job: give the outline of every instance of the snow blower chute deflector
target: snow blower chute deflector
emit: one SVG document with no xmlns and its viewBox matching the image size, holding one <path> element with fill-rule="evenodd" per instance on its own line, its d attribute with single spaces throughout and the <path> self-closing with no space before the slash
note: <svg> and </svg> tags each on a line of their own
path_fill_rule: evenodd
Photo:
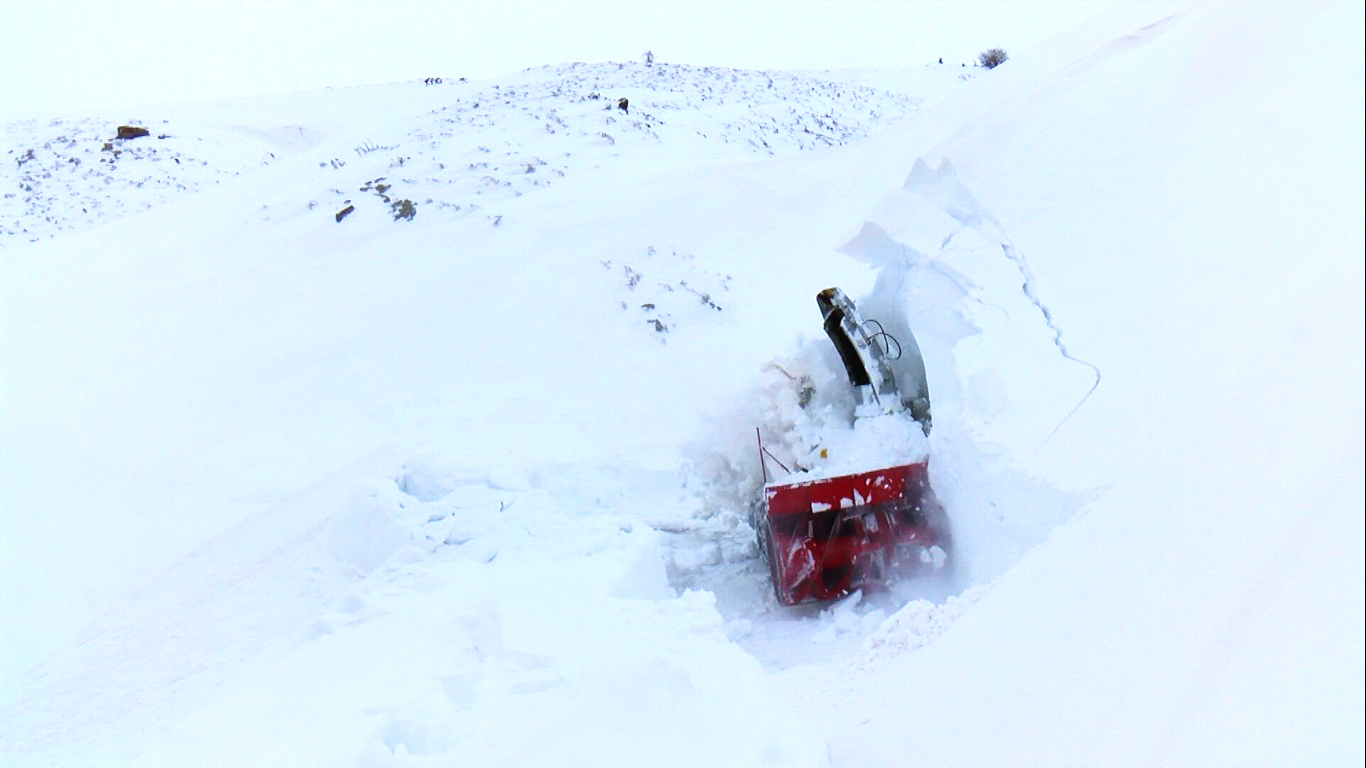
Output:
<svg viewBox="0 0 1366 768">
<path fill-rule="evenodd" d="M 928 457 L 908 463 L 877 464 L 852 473 L 836 474 L 796 470 L 780 480 L 771 482 L 764 464 L 763 518 L 754 520 L 762 551 L 767 561 L 778 601 L 784 605 L 835 599 L 862 588 L 884 584 L 894 578 L 943 569 L 949 548 L 947 517 L 928 483 Z M 912 338 L 904 349 L 874 321 L 865 321 L 847 296 L 836 287 L 817 294 L 825 331 L 835 346 L 856 396 L 855 420 L 869 416 L 913 418 L 927 436 L 931 427 L 927 387 L 923 381 L 909 382 L 908 391 L 900 390 L 891 362 L 907 350 L 918 358 L 919 352 Z M 760 462 L 773 458 L 760 439 Z M 896 357 L 888 356 L 889 341 L 896 344 Z M 911 370 L 923 370 L 923 361 L 916 359 Z"/>
</svg>

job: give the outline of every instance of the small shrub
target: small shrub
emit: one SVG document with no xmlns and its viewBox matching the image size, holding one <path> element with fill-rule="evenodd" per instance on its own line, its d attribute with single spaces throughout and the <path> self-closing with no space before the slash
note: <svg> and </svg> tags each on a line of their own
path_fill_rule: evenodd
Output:
<svg viewBox="0 0 1366 768">
<path fill-rule="evenodd" d="M 1008 60 L 1008 55 L 1005 50 L 998 48 L 991 48 L 979 54 L 979 61 L 980 65 L 988 69 L 992 69 Z"/>
<path fill-rule="evenodd" d="M 397 145 L 388 146 L 371 144 L 367 141 L 360 146 L 353 149 L 358 155 L 363 157 L 367 154 L 378 151 L 386 151 L 395 149 Z"/>
<path fill-rule="evenodd" d="M 417 210 L 411 200 L 404 199 L 391 203 L 391 210 L 395 221 L 402 219 L 412 220 Z"/>
</svg>

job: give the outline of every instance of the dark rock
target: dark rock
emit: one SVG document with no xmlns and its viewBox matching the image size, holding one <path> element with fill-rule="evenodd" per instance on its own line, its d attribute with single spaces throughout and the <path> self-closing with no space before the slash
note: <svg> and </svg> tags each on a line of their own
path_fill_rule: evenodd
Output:
<svg viewBox="0 0 1366 768">
<path fill-rule="evenodd" d="M 148 129 L 138 126 L 122 125 L 117 128 L 117 139 L 128 140 L 151 135 Z"/>
<path fill-rule="evenodd" d="M 355 209 L 354 205 L 349 205 L 344 208 L 335 214 L 335 220 L 339 223 Z"/>
</svg>

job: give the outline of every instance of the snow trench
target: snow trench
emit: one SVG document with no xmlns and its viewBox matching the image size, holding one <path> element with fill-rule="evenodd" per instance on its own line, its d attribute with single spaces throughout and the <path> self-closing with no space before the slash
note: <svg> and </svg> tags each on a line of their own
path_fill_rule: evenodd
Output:
<svg viewBox="0 0 1366 768">
<path fill-rule="evenodd" d="M 956 548 L 952 571 L 936 578 L 897 584 L 885 592 L 854 595 L 834 605 L 781 609 L 776 605 L 746 517 L 763 484 L 752 428 L 761 425 L 783 460 L 795 460 L 852 419 L 853 398 L 836 353 L 822 333 L 814 309 L 808 342 L 764 366 L 752 390 L 739 394 L 731 412 L 717 416 L 712 434 L 731 434 L 730 444 L 696 444 L 687 478 L 701 504 L 690 527 L 672 536 L 668 574 L 675 589 L 702 588 L 714 592 L 731 637 L 771 668 L 784 668 L 843 655 L 875 655 L 889 648 L 913 648 L 931 641 L 1003 573 L 1077 511 L 1081 498 L 1031 477 L 1026 467 L 1028 456 L 1080 407 L 1100 383 L 1100 370 L 1066 351 L 1061 327 L 1039 295 L 1028 264 L 995 220 L 962 185 L 947 158 L 935 170 L 918 160 L 905 182 L 839 251 L 874 268 L 877 277 L 868 295 L 854 298 L 864 317 L 874 319 L 902 345 L 920 349 L 929 386 L 934 426 L 929 438 L 931 482 L 948 511 Z M 864 461 L 877 462 L 878 445 L 869 443 Z M 753 425 L 745 436 L 733 425 Z"/>
</svg>

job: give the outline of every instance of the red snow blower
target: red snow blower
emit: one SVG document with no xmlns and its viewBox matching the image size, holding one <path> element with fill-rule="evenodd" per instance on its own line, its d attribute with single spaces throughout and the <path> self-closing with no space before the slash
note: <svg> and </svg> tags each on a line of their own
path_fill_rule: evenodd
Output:
<svg viewBox="0 0 1366 768">
<path fill-rule="evenodd" d="M 777 599 L 784 606 L 839 598 L 862 588 L 884 586 L 893 579 L 940 571 L 945 568 L 951 547 L 947 518 L 928 481 L 928 458 L 906 463 L 874 464 L 863 470 L 833 476 L 815 469 L 792 469 L 782 481 L 769 482 L 768 460 L 786 469 L 765 446 L 760 432 L 759 449 L 765 484 L 761 516 L 754 521 L 762 552 L 767 561 Z M 930 428 L 929 399 L 919 352 L 907 328 L 900 331 L 909 342 L 905 348 L 876 321 L 864 321 L 849 298 L 836 287 L 817 295 L 826 331 L 837 350 L 858 400 L 854 419 L 871 415 L 912 417 L 927 436 Z M 898 385 L 894 368 L 910 379 L 904 392 Z M 895 345 L 895 355 L 890 357 L 887 348 Z M 908 350 L 914 357 L 902 358 Z"/>
</svg>

